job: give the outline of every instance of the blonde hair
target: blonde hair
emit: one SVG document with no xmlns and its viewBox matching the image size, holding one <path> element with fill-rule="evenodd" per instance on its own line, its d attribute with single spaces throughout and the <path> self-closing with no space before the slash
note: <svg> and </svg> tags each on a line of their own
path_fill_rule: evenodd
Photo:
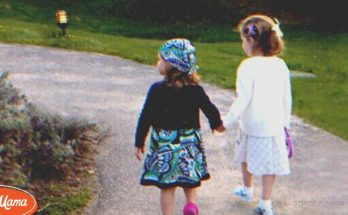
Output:
<svg viewBox="0 0 348 215">
<path fill-rule="evenodd" d="M 198 72 L 186 73 L 184 73 L 171 66 L 172 67 L 169 67 L 165 73 L 165 79 L 167 86 L 173 86 L 179 88 L 190 85 L 196 85 L 198 84 L 200 80 L 200 76 L 196 73 Z"/>
<path fill-rule="evenodd" d="M 252 15 L 247 17 L 241 21 L 238 27 L 242 37 L 244 37 L 248 39 L 252 38 L 254 41 L 253 51 L 258 50 L 262 51 L 265 56 L 271 56 L 275 55 L 280 54 L 284 47 L 284 43 L 281 38 L 282 34 L 279 28 L 279 24 L 277 20 L 274 20 L 269 17 L 265 15 L 261 15 L 255 14 L 257 15 Z"/>
</svg>

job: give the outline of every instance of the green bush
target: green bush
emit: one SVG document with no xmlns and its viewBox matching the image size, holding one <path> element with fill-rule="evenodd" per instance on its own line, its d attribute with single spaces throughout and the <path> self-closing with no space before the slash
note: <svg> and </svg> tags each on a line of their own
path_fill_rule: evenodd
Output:
<svg viewBox="0 0 348 215">
<path fill-rule="evenodd" d="M 89 165 L 93 159 L 90 155 L 95 151 L 94 146 L 101 141 L 99 129 L 97 125 L 80 119 L 65 119 L 56 114 L 45 113 L 27 101 L 26 97 L 13 87 L 7 79 L 8 73 L 3 73 L 0 77 L 0 175 L 1 173 L 0 183 L 20 187 L 26 187 L 33 181 L 37 179 L 52 180 L 61 180 L 68 177 L 74 176 L 78 170 Z"/>
</svg>

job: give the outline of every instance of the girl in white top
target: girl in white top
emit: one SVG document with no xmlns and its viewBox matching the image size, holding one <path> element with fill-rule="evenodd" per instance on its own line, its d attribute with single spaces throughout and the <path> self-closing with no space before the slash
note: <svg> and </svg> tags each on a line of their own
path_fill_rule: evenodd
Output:
<svg viewBox="0 0 348 215">
<path fill-rule="evenodd" d="M 232 127 L 235 122 L 239 119 L 240 132 L 236 159 L 241 164 L 244 186 L 237 188 L 234 192 L 242 201 L 252 201 L 253 193 L 252 183 L 253 181 L 253 175 L 262 175 L 262 197 L 256 209 L 259 214 L 263 214 L 272 215 L 271 197 L 272 191 L 275 181 L 276 175 L 286 175 L 290 174 L 289 161 L 286 150 L 284 127 L 289 128 L 290 124 L 291 108 L 291 90 L 289 70 L 285 62 L 275 55 L 280 53 L 283 48 L 282 33 L 280 30 L 278 21 L 263 15 L 252 15 L 243 20 L 239 26 L 242 43 L 242 47 L 248 58 L 240 63 L 237 73 L 236 90 L 237 96 L 228 113 L 223 119 L 224 125 L 227 129 Z"/>
</svg>

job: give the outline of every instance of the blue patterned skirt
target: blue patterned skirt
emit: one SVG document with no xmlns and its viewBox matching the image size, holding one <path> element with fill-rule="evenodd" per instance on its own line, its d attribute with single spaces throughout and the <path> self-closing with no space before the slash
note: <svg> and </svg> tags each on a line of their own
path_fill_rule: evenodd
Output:
<svg viewBox="0 0 348 215">
<path fill-rule="evenodd" d="M 201 132 L 199 129 L 184 129 L 174 130 L 152 129 L 150 137 L 150 144 L 145 158 L 142 176 L 141 177 L 141 185 L 154 185 L 160 188 L 167 188 L 179 186 L 187 188 L 191 188 L 200 186 L 201 180 L 205 180 L 210 177 L 208 172 Z"/>
</svg>

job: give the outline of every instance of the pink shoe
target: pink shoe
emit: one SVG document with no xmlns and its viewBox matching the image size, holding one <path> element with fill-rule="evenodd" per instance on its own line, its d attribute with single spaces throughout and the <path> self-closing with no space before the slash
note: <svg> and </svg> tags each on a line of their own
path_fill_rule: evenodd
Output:
<svg viewBox="0 0 348 215">
<path fill-rule="evenodd" d="M 196 204 L 192 202 L 189 202 L 184 206 L 183 211 L 183 215 L 196 215 L 200 214 L 198 212 L 198 208 Z"/>
</svg>

